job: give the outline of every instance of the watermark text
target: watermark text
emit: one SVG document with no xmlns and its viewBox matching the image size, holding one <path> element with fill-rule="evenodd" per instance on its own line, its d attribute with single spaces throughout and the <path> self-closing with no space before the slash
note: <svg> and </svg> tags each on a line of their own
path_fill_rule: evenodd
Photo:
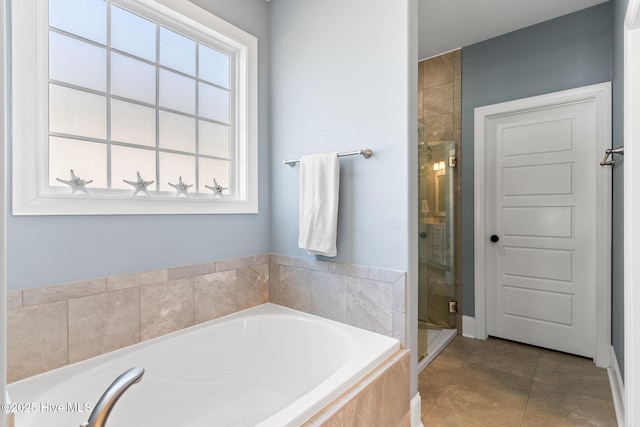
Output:
<svg viewBox="0 0 640 427">
<path fill-rule="evenodd" d="M 0 407 L 3 413 L 83 413 L 91 412 L 93 404 L 86 402 L 8 402 L 3 402 Z"/>
</svg>

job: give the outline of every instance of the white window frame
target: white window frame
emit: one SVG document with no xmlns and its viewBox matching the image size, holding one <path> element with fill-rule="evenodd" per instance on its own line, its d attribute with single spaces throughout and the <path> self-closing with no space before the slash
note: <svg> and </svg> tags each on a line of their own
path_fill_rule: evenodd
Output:
<svg viewBox="0 0 640 427">
<path fill-rule="evenodd" d="M 89 197 L 83 194 L 42 194 L 40 189 L 47 171 L 48 121 L 48 0 L 21 0 L 12 2 L 11 18 L 12 22 L 12 170 L 12 210 L 14 215 L 92 215 L 125 214 L 208 214 L 258 213 L 257 146 L 257 38 L 234 26 L 186 0 L 111 0 L 115 4 L 140 12 L 164 16 L 187 29 L 198 31 L 233 48 L 236 52 L 237 74 L 230 76 L 236 89 L 235 113 L 236 117 L 235 154 L 237 160 L 234 178 L 238 184 L 237 199 L 218 198 L 198 199 L 193 198 Z"/>
</svg>

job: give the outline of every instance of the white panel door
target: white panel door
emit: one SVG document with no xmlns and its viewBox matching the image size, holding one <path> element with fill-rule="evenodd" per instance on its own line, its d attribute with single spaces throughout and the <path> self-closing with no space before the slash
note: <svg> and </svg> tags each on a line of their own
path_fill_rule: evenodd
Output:
<svg viewBox="0 0 640 427">
<path fill-rule="evenodd" d="M 591 100 L 540 108 L 489 118 L 486 125 L 487 156 L 486 223 L 487 239 L 500 239 L 487 245 L 487 295 L 488 331 L 490 335 L 593 358 L 595 349 L 596 287 L 597 169 L 598 165 L 595 109 Z"/>
</svg>

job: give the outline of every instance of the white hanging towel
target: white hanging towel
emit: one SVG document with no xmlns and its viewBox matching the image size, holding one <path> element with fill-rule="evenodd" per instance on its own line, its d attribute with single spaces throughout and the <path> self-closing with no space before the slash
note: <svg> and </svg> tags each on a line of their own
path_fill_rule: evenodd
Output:
<svg viewBox="0 0 640 427">
<path fill-rule="evenodd" d="M 300 157 L 300 195 L 299 218 L 299 247 L 307 250 L 308 254 L 322 255 L 334 258 L 337 254 L 336 244 L 339 189 L 339 161 L 337 153 L 324 153 Z"/>
</svg>

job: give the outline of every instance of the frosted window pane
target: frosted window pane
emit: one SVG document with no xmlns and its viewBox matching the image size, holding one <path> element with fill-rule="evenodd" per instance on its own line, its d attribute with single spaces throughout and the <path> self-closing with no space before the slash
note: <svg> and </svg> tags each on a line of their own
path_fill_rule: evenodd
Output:
<svg viewBox="0 0 640 427">
<path fill-rule="evenodd" d="M 225 90 L 207 84 L 201 83 L 199 85 L 199 116 L 207 118 L 225 123 L 229 123 L 229 92 Z"/>
<path fill-rule="evenodd" d="M 49 22 L 51 26 L 105 45 L 106 45 L 107 35 L 106 27 L 107 23 L 106 2 L 102 0 L 49 0 Z"/>
<path fill-rule="evenodd" d="M 164 70 L 160 70 L 160 87 L 159 102 L 160 106 L 171 109 L 191 114 L 195 114 L 195 80 Z"/>
<path fill-rule="evenodd" d="M 82 91 L 50 84 L 49 127 L 51 132 L 106 139 L 107 135 L 106 110 L 106 97 L 87 93 Z"/>
<path fill-rule="evenodd" d="M 196 137 L 195 126 L 195 119 L 181 115 L 162 111 L 159 112 L 159 139 L 160 147 L 170 149 L 195 153 L 195 141 Z"/>
<path fill-rule="evenodd" d="M 111 78 L 112 82 L 112 92 L 113 94 L 151 104 L 155 104 L 156 84 L 156 68 L 143 62 L 112 52 L 112 74 Z"/>
<path fill-rule="evenodd" d="M 49 186 L 70 187 L 65 184 L 61 183 L 55 179 L 70 180 L 70 170 L 73 168 L 75 175 L 87 181 L 92 180 L 94 181 L 86 186 L 88 190 L 99 188 L 107 188 L 107 150 L 105 144 L 55 137 L 50 137 L 49 142 Z"/>
<path fill-rule="evenodd" d="M 189 193 L 195 193 L 195 157 L 168 153 L 159 153 L 160 159 L 159 161 L 160 165 L 160 190 L 165 191 L 170 191 L 176 193 L 176 190 L 167 183 L 170 182 L 173 184 L 177 184 L 180 176 L 181 176 L 185 184 L 193 184 L 194 186 L 189 189 Z"/>
<path fill-rule="evenodd" d="M 111 20 L 111 44 L 113 48 L 120 50 L 150 61 L 156 62 L 156 24 L 118 7 L 112 5 Z"/>
<path fill-rule="evenodd" d="M 123 101 L 112 99 L 111 106 L 111 140 L 118 141 L 147 146 L 155 147 L 156 143 L 156 118 L 155 109 Z"/>
<path fill-rule="evenodd" d="M 199 161 L 199 173 L 200 193 L 209 193 L 214 194 L 209 190 L 204 185 L 213 186 L 213 181 L 215 177 L 217 183 L 223 187 L 229 188 L 229 161 L 200 158 Z M 229 194 L 229 190 L 224 190 L 222 194 Z"/>
<path fill-rule="evenodd" d="M 112 182 L 112 188 L 131 190 L 133 195 L 135 188 L 131 185 L 123 182 L 123 179 L 134 182 L 138 180 L 136 173 L 139 172 L 144 181 L 156 181 L 156 156 L 154 150 L 146 150 L 112 145 L 111 152 Z M 155 191 L 156 187 L 155 182 L 147 187 L 147 191 Z"/>
<path fill-rule="evenodd" d="M 199 121 L 199 154 L 228 158 L 229 156 L 229 144 L 230 130 L 228 126 L 218 124 L 204 121 Z"/>
<path fill-rule="evenodd" d="M 195 41 L 162 27 L 160 29 L 160 64 L 167 67 L 183 72 L 190 75 L 195 76 L 196 64 L 196 45 Z"/>
<path fill-rule="evenodd" d="M 215 50 L 203 45 L 199 45 L 199 78 L 227 88 L 229 87 L 229 71 L 230 67 L 228 55 Z"/>
<path fill-rule="evenodd" d="M 104 92 L 106 92 L 106 73 L 107 67 L 106 62 L 106 49 L 102 48 L 53 32 L 49 32 L 49 75 L 51 79 L 70 83 Z"/>
</svg>

